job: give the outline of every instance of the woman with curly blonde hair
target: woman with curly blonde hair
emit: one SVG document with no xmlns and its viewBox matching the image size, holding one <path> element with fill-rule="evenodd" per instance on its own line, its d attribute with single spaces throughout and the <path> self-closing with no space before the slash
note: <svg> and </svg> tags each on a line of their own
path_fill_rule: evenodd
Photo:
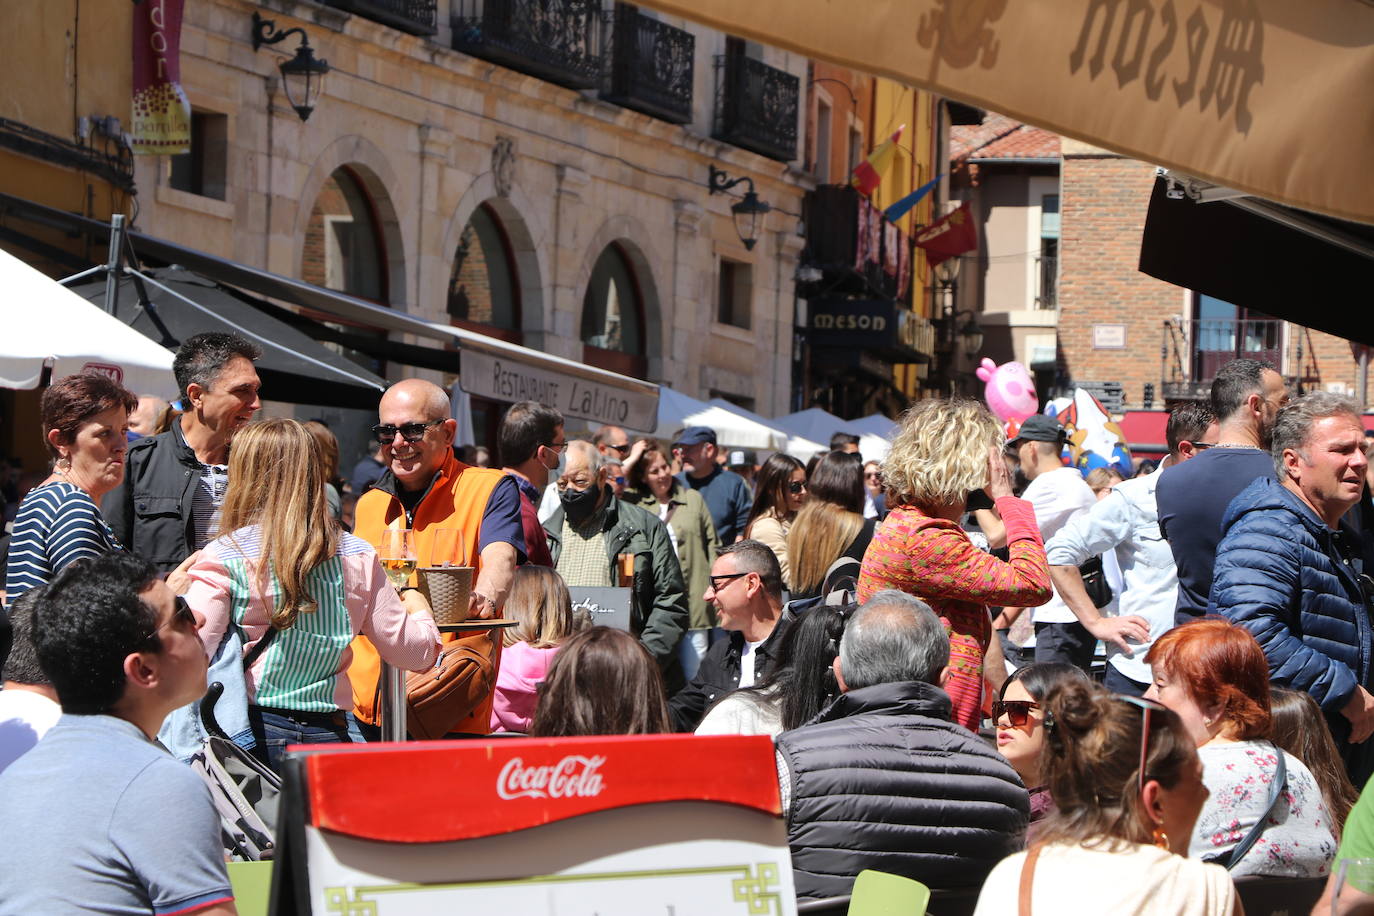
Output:
<svg viewBox="0 0 1374 916">
<path fill-rule="evenodd" d="M 946 688 L 953 702 L 952 720 L 975 730 L 981 717 L 984 682 L 984 656 L 993 634 L 987 606 L 1037 606 L 1050 599 L 1051 587 L 1043 545 L 1030 503 L 1012 496 L 1010 476 L 1000 454 L 1005 437 L 997 421 L 980 403 L 965 399 L 933 399 L 916 404 L 905 413 L 882 471 L 890 512 L 875 533 L 863 562 L 857 590 L 860 602 L 882 589 L 897 589 L 926 600 L 946 624 L 951 636 L 950 678 Z M 1009 561 L 1002 561 L 976 548 L 959 524 L 972 491 L 984 489 L 1005 522 Z"/>
</svg>

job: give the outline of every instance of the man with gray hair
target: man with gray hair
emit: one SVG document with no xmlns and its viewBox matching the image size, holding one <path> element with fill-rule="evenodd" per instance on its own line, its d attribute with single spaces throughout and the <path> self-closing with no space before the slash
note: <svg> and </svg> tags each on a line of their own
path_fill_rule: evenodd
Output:
<svg viewBox="0 0 1374 916">
<path fill-rule="evenodd" d="M 1279 411 L 1273 428 L 1271 452 L 1277 479 L 1256 479 L 1230 503 L 1223 520 L 1224 535 L 1217 552 L 1208 611 L 1222 614 L 1254 635 L 1264 652 L 1275 684 L 1310 693 L 1320 703 L 1354 784 L 1360 787 L 1374 771 L 1374 699 L 1371 693 L 1371 646 L 1374 642 L 1369 616 L 1370 579 L 1364 566 L 1357 534 L 1341 517 L 1360 499 L 1367 467 L 1362 420 L 1357 405 L 1337 395 L 1320 392 L 1301 397 Z"/>
<path fill-rule="evenodd" d="M 849 894 L 858 871 L 869 868 L 913 878 L 933 888 L 977 887 L 1000 859 L 1021 848 L 1028 819 L 1029 794 L 1005 759 L 976 735 L 950 721 L 951 701 L 941 687 L 948 679 L 949 641 L 945 628 L 926 603 L 900 591 L 876 592 L 852 617 L 842 637 L 833 670 L 840 696 L 811 722 L 776 739 L 779 777 L 798 898 L 804 900 Z"/>
</svg>

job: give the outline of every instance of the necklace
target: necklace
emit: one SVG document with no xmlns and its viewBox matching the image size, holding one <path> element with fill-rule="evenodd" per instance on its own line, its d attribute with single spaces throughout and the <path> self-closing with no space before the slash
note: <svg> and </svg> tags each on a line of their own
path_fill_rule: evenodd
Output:
<svg viewBox="0 0 1374 916">
<path fill-rule="evenodd" d="M 1233 443 L 1218 443 L 1214 448 L 1248 449 L 1249 450 L 1263 450 L 1260 446 L 1251 444 Z"/>
</svg>

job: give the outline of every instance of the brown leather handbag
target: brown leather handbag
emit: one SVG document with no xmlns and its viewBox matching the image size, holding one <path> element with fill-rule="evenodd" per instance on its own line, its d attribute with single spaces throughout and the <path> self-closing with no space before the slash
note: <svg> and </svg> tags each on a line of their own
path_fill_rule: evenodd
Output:
<svg viewBox="0 0 1374 916">
<path fill-rule="evenodd" d="M 411 672 L 407 678 L 407 728 L 412 737 L 423 740 L 443 738 L 454 725 L 469 715 L 493 691 L 495 680 L 494 656 L 496 648 L 492 639 L 501 637 L 498 630 L 480 631 L 465 635 L 454 641 L 442 644 L 440 656 L 434 667 L 422 672 Z"/>
</svg>

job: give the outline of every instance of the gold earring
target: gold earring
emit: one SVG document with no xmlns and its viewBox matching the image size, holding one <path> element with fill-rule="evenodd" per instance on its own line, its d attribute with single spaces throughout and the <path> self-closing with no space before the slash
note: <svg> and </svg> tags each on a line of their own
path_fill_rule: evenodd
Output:
<svg viewBox="0 0 1374 916">
<path fill-rule="evenodd" d="M 1169 839 L 1161 825 L 1156 825 L 1153 830 L 1152 838 L 1153 844 L 1157 847 L 1166 851 L 1170 851 Z"/>
</svg>

